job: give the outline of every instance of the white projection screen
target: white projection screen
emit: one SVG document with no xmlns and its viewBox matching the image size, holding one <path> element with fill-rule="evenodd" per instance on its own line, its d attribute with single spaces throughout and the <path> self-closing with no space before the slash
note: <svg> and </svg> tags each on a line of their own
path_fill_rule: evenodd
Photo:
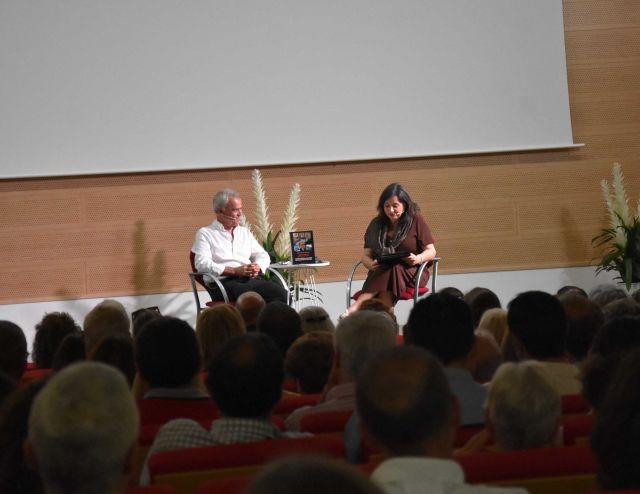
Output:
<svg viewBox="0 0 640 494">
<path fill-rule="evenodd" d="M 0 178 L 151 171 L 426 156 L 574 147 L 570 120 L 561 0 L 19 0 L 1 0 L 0 13 Z"/>
</svg>

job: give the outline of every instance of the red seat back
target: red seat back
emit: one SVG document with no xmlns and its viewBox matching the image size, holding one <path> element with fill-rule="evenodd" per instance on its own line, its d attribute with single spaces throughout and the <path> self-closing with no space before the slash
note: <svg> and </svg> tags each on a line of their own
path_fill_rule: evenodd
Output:
<svg viewBox="0 0 640 494">
<path fill-rule="evenodd" d="M 337 411 L 330 411 L 311 413 L 304 415 L 301 420 L 300 427 L 300 431 L 309 432 L 316 434 L 338 432 L 343 432 L 346 424 L 353 414 L 353 410 L 339 410 Z"/>
<path fill-rule="evenodd" d="M 176 491 L 173 487 L 160 485 L 151 485 L 149 486 L 127 486 L 126 494 L 176 494 Z"/>
<path fill-rule="evenodd" d="M 278 415 L 287 415 L 298 408 L 305 406 L 312 406 L 317 404 L 322 394 L 293 394 L 283 393 L 281 400 L 276 405 L 273 411 L 273 414 Z"/>
<path fill-rule="evenodd" d="M 224 478 L 210 480 L 199 486 L 197 490 L 197 494 L 239 494 L 243 493 L 256 476 L 253 475 L 247 475 L 242 477 Z"/>
<path fill-rule="evenodd" d="M 494 453 L 481 453 L 457 458 L 464 471 L 467 482 L 472 483 L 484 483 L 515 479 L 537 478 L 587 474 L 595 474 L 597 470 L 597 461 L 590 448 L 582 446 L 572 446 L 556 448 L 545 448 L 505 451 Z"/>
<path fill-rule="evenodd" d="M 209 446 L 159 452 L 149 458 L 148 464 L 152 482 L 156 476 L 177 473 L 182 473 L 215 469 L 227 469 L 237 467 L 262 465 L 276 458 L 292 455 L 311 454 L 322 455 L 337 458 L 345 458 L 344 442 L 341 438 L 330 436 L 311 437 L 274 439 L 256 442 Z"/>
<path fill-rule="evenodd" d="M 140 422 L 142 426 L 152 424 L 161 425 L 173 419 L 180 418 L 189 418 L 199 422 L 209 422 L 218 417 L 219 413 L 218 409 L 214 402 L 210 398 L 200 399 L 172 399 L 146 398 L 138 401 L 138 408 L 140 416 Z"/>
<path fill-rule="evenodd" d="M 582 394 L 575 394 L 571 395 L 562 395 L 561 397 L 562 415 L 575 414 L 584 414 L 589 412 L 591 408 L 589 403 L 585 399 Z"/>
<path fill-rule="evenodd" d="M 563 431 L 563 442 L 564 446 L 571 446 L 576 444 L 576 439 L 583 438 L 588 439 L 594 424 L 595 419 L 594 415 L 588 414 L 584 414 L 582 415 L 576 415 L 563 417 L 562 421 Z"/>
<path fill-rule="evenodd" d="M 53 369 L 47 368 L 43 369 L 32 367 L 34 368 L 27 368 L 20 379 L 20 384 L 22 385 L 26 384 L 31 381 L 39 379 L 50 376 L 53 372 Z"/>
<path fill-rule="evenodd" d="M 190 251 L 189 259 L 191 268 L 194 273 L 198 272 L 195 266 L 195 253 L 192 251 Z M 207 288 L 205 284 L 203 276 L 195 276 L 195 281 L 199 284 L 206 289 Z"/>
</svg>

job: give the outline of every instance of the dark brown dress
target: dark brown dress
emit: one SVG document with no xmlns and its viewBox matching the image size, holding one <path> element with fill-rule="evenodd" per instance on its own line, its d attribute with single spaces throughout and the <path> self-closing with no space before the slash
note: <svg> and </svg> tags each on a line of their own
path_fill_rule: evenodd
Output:
<svg viewBox="0 0 640 494">
<path fill-rule="evenodd" d="M 369 272 L 362 289 L 366 293 L 377 293 L 385 291 L 393 292 L 396 301 L 408 286 L 413 288 L 418 266 L 407 266 L 401 260 L 392 264 L 382 264 L 376 269 Z M 433 237 L 427 224 L 421 214 L 417 213 L 412 224 L 405 237 L 396 248 L 395 252 L 410 252 L 416 254 L 423 252 L 427 245 L 434 243 Z M 372 249 L 375 255 L 380 254 L 380 246 L 366 241 L 374 236 L 367 234 L 376 228 L 377 217 L 370 224 L 365 235 L 365 248 Z M 429 276 L 429 272 L 425 268 L 419 287 L 425 287 Z"/>
</svg>

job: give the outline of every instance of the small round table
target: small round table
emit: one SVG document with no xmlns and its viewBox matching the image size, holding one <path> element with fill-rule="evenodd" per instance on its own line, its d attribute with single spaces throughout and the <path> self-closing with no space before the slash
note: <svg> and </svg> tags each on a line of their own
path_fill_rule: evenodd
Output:
<svg viewBox="0 0 640 494">
<path fill-rule="evenodd" d="M 288 281 L 291 297 L 291 306 L 298 310 L 306 305 L 322 305 L 322 300 L 315 281 L 315 274 L 317 268 L 329 266 L 331 262 L 318 260 L 314 263 L 293 264 L 289 261 L 280 262 L 271 264 L 270 267 L 282 272 L 283 276 Z"/>
</svg>

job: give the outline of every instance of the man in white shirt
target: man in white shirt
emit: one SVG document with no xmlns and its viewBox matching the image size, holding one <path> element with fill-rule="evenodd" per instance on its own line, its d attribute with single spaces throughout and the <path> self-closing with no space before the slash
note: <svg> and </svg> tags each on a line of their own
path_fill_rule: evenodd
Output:
<svg viewBox="0 0 640 494">
<path fill-rule="evenodd" d="M 261 274 L 265 273 L 270 263 L 269 255 L 257 241 L 248 228 L 240 225 L 242 214 L 242 201 L 238 192 L 232 189 L 224 189 L 216 194 L 213 199 L 213 208 L 217 219 L 211 224 L 198 230 L 192 248 L 194 255 L 194 264 L 197 271 L 204 274 L 204 278 L 212 298 L 218 300 L 222 297 L 208 272 L 219 277 L 231 300 L 236 300 L 243 292 L 252 291 L 259 293 L 266 302 L 277 301 L 288 302 L 288 294 L 280 285 L 260 278 Z"/>
<path fill-rule="evenodd" d="M 416 347 L 404 346 L 385 351 L 375 356 L 366 364 L 357 381 L 356 393 L 357 407 L 365 432 L 386 458 L 376 469 L 370 477 L 390 494 L 474 494 L 525 493 L 523 489 L 505 489 L 466 484 L 463 470 L 452 458 L 455 433 L 459 420 L 459 410 L 442 367 L 438 360 L 427 351 Z"/>
</svg>

